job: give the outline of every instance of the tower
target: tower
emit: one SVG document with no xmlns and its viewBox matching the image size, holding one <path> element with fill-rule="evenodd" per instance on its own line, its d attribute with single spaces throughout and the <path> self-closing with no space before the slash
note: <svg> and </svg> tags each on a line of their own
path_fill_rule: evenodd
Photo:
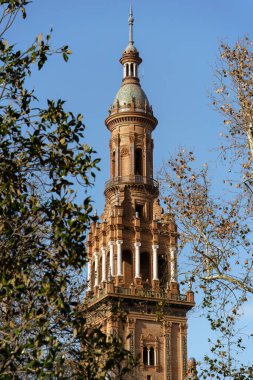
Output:
<svg viewBox="0 0 253 380">
<path fill-rule="evenodd" d="M 180 294 L 177 276 L 177 244 L 178 234 L 173 215 L 164 214 L 158 199 L 159 191 L 158 184 L 153 178 L 153 145 L 152 133 L 158 124 L 147 97 L 140 84 L 138 69 L 142 60 L 133 42 L 133 13 L 130 7 L 129 24 L 129 42 L 120 59 L 123 69 L 123 80 L 105 121 L 106 126 L 110 132 L 110 178 L 105 185 L 105 206 L 100 222 L 94 223 L 91 227 L 87 242 L 89 259 L 88 268 L 88 286 L 89 314 L 94 324 L 102 324 L 104 333 L 120 336 L 134 357 L 140 357 L 140 365 L 131 377 L 132 379 L 159 380 L 183 380 L 187 372 L 187 313 L 194 305 L 194 295 L 190 288 L 187 294 Z M 115 303 L 126 313 L 126 321 L 116 318 L 113 312 Z"/>
</svg>

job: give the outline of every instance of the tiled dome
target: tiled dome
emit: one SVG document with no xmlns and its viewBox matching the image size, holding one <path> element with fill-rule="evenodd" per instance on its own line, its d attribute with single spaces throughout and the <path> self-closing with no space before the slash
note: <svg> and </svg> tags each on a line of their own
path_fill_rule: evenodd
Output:
<svg viewBox="0 0 253 380">
<path fill-rule="evenodd" d="M 133 100 L 135 103 L 135 107 L 140 109 L 145 110 L 146 107 L 149 107 L 149 104 L 148 99 L 145 93 L 142 89 L 139 84 L 133 83 L 127 83 L 122 85 L 116 96 L 114 100 L 113 106 L 117 106 L 117 104 L 120 108 L 124 108 L 124 106 L 129 106 L 127 105 L 131 104 Z"/>
</svg>

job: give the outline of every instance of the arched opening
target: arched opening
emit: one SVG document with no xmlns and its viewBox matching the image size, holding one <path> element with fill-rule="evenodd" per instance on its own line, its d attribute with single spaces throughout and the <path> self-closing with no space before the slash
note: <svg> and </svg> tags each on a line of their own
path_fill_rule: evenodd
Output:
<svg viewBox="0 0 253 380">
<path fill-rule="evenodd" d="M 108 252 L 106 256 L 106 276 L 107 280 L 109 280 L 110 266 L 110 252 Z"/>
<path fill-rule="evenodd" d="M 130 66 L 130 76 L 133 76 L 133 63 L 131 63 Z"/>
<path fill-rule="evenodd" d="M 164 289 L 167 287 L 168 277 L 168 264 L 166 258 L 161 255 L 159 255 L 158 258 L 158 276 L 160 283 L 160 287 Z"/>
<path fill-rule="evenodd" d="M 146 365 L 148 364 L 148 351 L 146 345 L 143 349 L 143 364 Z"/>
<path fill-rule="evenodd" d="M 125 286 L 129 287 L 133 281 L 133 273 L 132 256 L 132 252 L 128 250 L 127 251 L 123 251 L 122 257 L 123 269 L 123 273 L 125 281 Z"/>
<path fill-rule="evenodd" d="M 91 267 L 91 281 L 90 286 L 93 290 L 93 288 L 95 285 L 95 274 L 96 276 L 95 271 L 95 263 L 93 263 Z"/>
<path fill-rule="evenodd" d="M 155 361 L 154 348 L 152 347 L 150 347 L 150 353 L 149 351 L 150 357 L 150 365 L 153 366 L 155 365 Z"/>
<path fill-rule="evenodd" d="M 142 282 L 144 287 L 149 288 L 151 287 L 151 279 L 150 260 L 150 254 L 147 252 L 142 252 L 140 256 L 140 267 Z"/>
<path fill-rule="evenodd" d="M 102 258 L 100 258 L 98 268 L 98 282 L 99 284 L 102 280 Z"/>
<path fill-rule="evenodd" d="M 116 173 L 115 171 L 116 163 L 116 154 L 115 150 L 112 154 L 112 177 L 115 177 Z"/>
<path fill-rule="evenodd" d="M 142 150 L 141 148 L 137 148 L 135 151 L 135 175 L 143 175 L 143 169 L 142 154 Z"/>
<path fill-rule="evenodd" d="M 129 76 L 129 66 L 130 65 L 126 64 L 126 76 Z"/>
</svg>

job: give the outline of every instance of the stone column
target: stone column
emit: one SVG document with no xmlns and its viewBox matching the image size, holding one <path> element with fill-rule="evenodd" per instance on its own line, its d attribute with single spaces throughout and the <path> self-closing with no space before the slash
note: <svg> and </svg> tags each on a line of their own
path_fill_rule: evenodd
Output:
<svg viewBox="0 0 253 380">
<path fill-rule="evenodd" d="M 99 285 L 99 278 L 98 263 L 98 253 L 96 252 L 94 253 L 95 261 L 95 285 L 93 286 L 98 287 Z"/>
<path fill-rule="evenodd" d="M 117 276 L 121 276 L 123 275 L 122 272 L 122 249 L 121 244 L 122 246 L 123 242 L 122 240 L 118 240 L 117 243 Z"/>
<path fill-rule="evenodd" d="M 114 241 L 110 241 L 109 243 L 110 251 L 110 272 L 111 276 L 114 276 L 114 251 L 113 249 Z"/>
<path fill-rule="evenodd" d="M 158 340 L 157 340 L 155 345 L 154 352 L 154 365 L 157 366 L 158 366 L 159 362 L 158 353 L 159 352 L 158 347 L 159 347 L 158 344 Z"/>
<path fill-rule="evenodd" d="M 101 280 L 102 282 L 106 282 L 106 248 L 104 247 L 101 248 L 102 256 L 102 280 Z"/>
<path fill-rule="evenodd" d="M 152 246 L 153 254 L 153 280 L 158 280 L 158 261 L 157 250 L 159 247 L 158 245 L 154 245 Z"/>
<path fill-rule="evenodd" d="M 139 278 L 141 277 L 140 274 L 140 248 L 141 244 L 140 242 L 136 242 L 135 245 L 135 278 Z"/>
<path fill-rule="evenodd" d="M 170 250 L 171 268 L 171 282 L 177 282 L 178 278 L 177 269 L 177 248 L 175 247 L 171 247 Z"/>
<path fill-rule="evenodd" d="M 150 348 L 147 348 L 147 364 L 149 367 L 150 363 Z"/>
</svg>

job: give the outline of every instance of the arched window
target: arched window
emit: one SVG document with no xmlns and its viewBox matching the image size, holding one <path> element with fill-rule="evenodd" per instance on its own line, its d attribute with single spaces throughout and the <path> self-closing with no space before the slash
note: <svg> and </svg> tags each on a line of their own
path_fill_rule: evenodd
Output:
<svg viewBox="0 0 253 380">
<path fill-rule="evenodd" d="M 160 281 L 160 287 L 164 289 L 166 288 L 168 280 L 168 263 L 165 257 L 158 255 L 158 277 Z"/>
<path fill-rule="evenodd" d="M 150 347 L 150 353 L 149 351 L 150 359 L 150 365 L 153 366 L 155 365 L 155 361 L 154 348 L 152 347 Z"/>
<path fill-rule="evenodd" d="M 98 276 L 98 281 L 101 282 L 102 278 L 102 259 L 101 257 L 99 261 Z"/>
<path fill-rule="evenodd" d="M 109 279 L 110 267 L 110 252 L 107 252 L 106 259 L 106 277 L 107 281 Z"/>
<path fill-rule="evenodd" d="M 130 66 L 130 76 L 133 76 L 133 63 L 131 63 Z"/>
<path fill-rule="evenodd" d="M 146 365 L 148 364 L 148 351 L 146 345 L 143 349 L 143 364 Z"/>
<path fill-rule="evenodd" d="M 142 150 L 141 148 L 137 148 L 135 151 L 135 175 L 143 175 L 143 169 L 142 154 Z"/>
<path fill-rule="evenodd" d="M 93 263 L 91 269 L 91 285 L 90 283 L 91 288 L 93 288 L 95 284 L 95 275 L 96 277 L 95 270 L 95 263 Z"/>
<path fill-rule="evenodd" d="M 125 286 L 129 287 L 133 281 L 133 269 L 132 256 L 132 252 L 128 250 L 124 251 L 123 252 L 122 257 L 123 269 L 123 273 L 125 281 Z"/>
<path fill-rule="evenodd" d="M 116 158 L 115 157 L 116 155 L 115 150 L 112 155 L 112 177 L 115 177 L 116 174 L 115 171 Z"/>
<path fill-rule="evenodd" d="M 129 76 L 129 66 L 130 65 L 126 64 L 126 76 Z"/>
<path fill-rule="evenodd" d="M 140 256 L 140 262 L 141 276 L 144 287 L 150 288 L 149 287 L 151 286 L 151 281 L 150 258 L 150 254 L 147 252 L 142 252 Z"/>
</svg>

